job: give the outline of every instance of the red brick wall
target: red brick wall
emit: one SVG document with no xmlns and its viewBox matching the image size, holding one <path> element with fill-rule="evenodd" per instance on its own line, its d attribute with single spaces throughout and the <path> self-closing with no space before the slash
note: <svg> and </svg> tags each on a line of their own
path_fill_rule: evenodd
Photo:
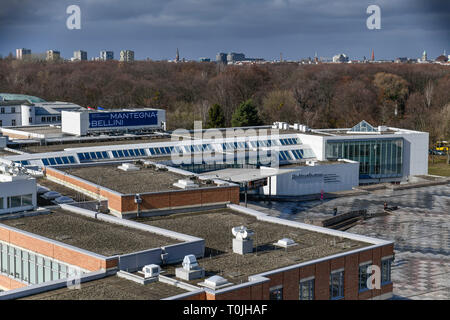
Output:
<svg viewBox="0 0 450 320">
<path fill-rule="evenodd" d="M 4 241 L 11 244 L 58 260 L 70 264 L 78 266 L 81 268 L 91 271 L 110 268 L 118 265 L 117 259 L 108 261 L 67 248 L 58 245 L 50 242 L 32 237 L 18 232 L 12 231 L 1 226 L 0 227 L 0 240 Z"/>
<path fill-rule="evenodd" d="M 206 300 L 206 294 L 205 292 L 202 292 L 198 293 L 199 294 L 189 296 L 181 300 Z"/>
<path fill-rule="evenodd" d="M 0 275 L 0 287 L 5 288 L 3 289 L 11 290 L 21 288 L 27 286 L 26 284 L 20 282 L 3 275 Z"/>
<path fill-rule="evenodd" d="M 207 293 L 206 298 L 210 300 L 227 300 L 232 299 L 267 300 L 269 297 L 269 291 L 271 287 L 283 285 L 283 300 L 299 300 L 299 280 L 315 276 L 315 300 L 330 300 L 329 286 L 330 272 L 339 269 L 344 268 L 344 299 L 348 300 L 369 299 L 384 294 L 392 292 L 393 288 L 392 284 L 381 287 L 381 290 L 369 290 L 359 294 L 358 280 L 359 274 L 359 263 L 372 260 L 374 264 L 380 264 L 381 257 L 392 255 L 393 245 L 383 247 L 364 251 L 325 261 L 315 264 L 289 270 L 265 276 L 270 280 L 265 283 L 232 291 L 217 295 Z"/>
</svg>

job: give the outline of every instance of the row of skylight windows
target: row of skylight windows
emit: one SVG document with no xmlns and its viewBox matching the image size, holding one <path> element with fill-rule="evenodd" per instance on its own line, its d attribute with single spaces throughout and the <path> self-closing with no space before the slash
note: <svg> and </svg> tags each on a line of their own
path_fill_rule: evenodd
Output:
<svg viewBox="0 0 450 320">
<path fill-rule="evenodd" d="M 231 150 L 238 149 L 248 149 L 248 144 L 245 142 L 230 142 L 228 143 L 222 143 L 222 149 L 224 150 L 228 150 L 233 149 Z"/>
<path fill-rule="evenodd" d="M 296 138 L 286 138 L 284 139 L 280 139 L 281 144 L 284 145 L 293 145 L 298 144 L 298 139 Z"/>
<path fill-rule="evenodd" d="M 258 140 L 256 141 L 250 141 L 250 145 L 255 148 L 262 147 L 267 147 L 279 145 L 281 144 L 277 143 L 277 140 Z"/>
<path fill-rule="evenodd" d="M 127 150 L 118 150 L 112 151 L 113 157 L 116 158 L 133 157 L 146 156 L 145 150 L 143 149 L 129 149 Z"/>
<path fill-rule="evenodd" d="M 53 165 L 72 164 L 77 162 L 73 156 L 62 156 L 64 157 L 46 158 L 42 159 L 42 161 L 45 166 L 52 165 Z"/>
<path fill-rule="evenodd" d="M 91 160 L 104 159 L 108 159 L 110 158 L 106 151 L 102 151 L 104 152 L 93 152 L 79 153 L 77 154 L 80 161 Z"/>
<path fill-rule="evenodd" d="M 279 151 L 279 159 L 280 161 L 285 160 L 283 161 L 292 160 L 292 158 L 290 154 L 289 155 L 288 151 Z"/>
<path fill-rule="evenodd" d="M 304 151 L 300 149 L 296 150 L 298 149 L 294 150 L 291 150 L 292 154 L 293 154 L 295 159 L 302 159 L 304 156 Z"/>
<path fill-rule="evenodd" d="M 232 142 L 222 143 L 222 150 L 249 149 L 249 144 L 254 148 L 275 146 L 278 145 L 291 145 L 298 144 L 298 138 L 283 138 L 285 139 L 273 140 L 261 140 L 246 142 Z M 193 153 L 207 151 L 214 151 L 212 144 L 203 144 L 201 145 L 173 146 L 167 147 L 156 147 L 148 149 L 151 155 L 169 155 L 174 152 L 179 153 Z M 120 158 L 146 156 L 145 149 L 129 149 L 127 150 L 116 150 L 112 151 L 113 158 Z M 77 153 L 80 162 L 94 160 L 110 159 L 109 154 L 105 151 L 100 152 L 91 152 Z M 76 163 L 75 158 L 71 156 L 67 157 L 62 157 L 41 159 L 45 165 L 51 165 Z M 295 159 L 303 159 L 303 150 L 292 150 Z M 280 160 L 292 160 L 291 155 L 286 151 L 280 153 Z M 18 162 L 23 165 L 29 165 L 29 161 L 24 160 Z"/>
<path fill-rule="evenodd" d="M 149 148 L 149 151 L 151 155 L 164 155 L 171 154 L 174 149 L 173 145 L 172 147 L 161 147 Z M 182 150 L 178 148 L 180 147 L 176 147 L 179 149 L 180 152 Z"/>
</svg>

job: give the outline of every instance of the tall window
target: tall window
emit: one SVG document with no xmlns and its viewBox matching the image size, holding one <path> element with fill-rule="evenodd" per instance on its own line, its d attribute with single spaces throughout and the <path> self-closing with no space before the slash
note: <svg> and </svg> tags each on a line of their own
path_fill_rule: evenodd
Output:
<svg viewBox="0 0 450 320">
<path fill-rule="evenodd" d="M 50 258 L 41 256 L 11 245 L 4 242 L 0 241 L 0 271 L 5 274 L 8 274 L 16 279 L 29 284 L 37 284 L 49 281 L 56 280 L 83 274 L 84 272 L 78 268 L 55 261 Z"/>
<path fill-rule="evenodd" d="M 11 113 L 15 113 L 15 107 L 11 107 Z"/>
<path fill-rule="evenodd" d="M 331 273 L 330 278 L 330 299 L 336 300 L 344 297 L 344 272 L 343 270 L 341 271 L 335 271 Z"/>
<path fill-rule="evenodd" d="M 14 118 L 11 123 L 13 125 L 11 126 L 16 126 L 16 121 Z"/>
<path fill-rule="evenodd" d="M 283 290 L 282 286 L 278 286 L 276 287 L 270 288 L 269 299 L 272 300 L 283 300 Z"/>
<path fill-rule="evenodd" d="M 4 202 L 3 204 L 4 198 L 0 197 L 0 210 L 3 209 L 4 209 Z"/>
<path fill-rule="evenodd" d="M 367 272 L 368 267 L 372 264 L 370 263 L 366 263 L 364 264 L 359 266 L 359 289 L 360 293 L 362 291 L 368 290 L 367 281 L 370 275 Z"/>
<path fill-rule="evenodd" d="M 393 260 L 392 258 L 390 258 L 382 260 L 381 265 L 381 284 L 386 284 L 391 282 L 391 268 Z"/>
<path fill-rule="evenodd" d="M 314 279 L 308 279 L 310 280 L 306 280 L 300 281 L 299 294 L 299 300 L 314 300 Z"/>
<path fill-rule="evenodd" d="M 5 113 L 5 109 L 3 106 L 0 110 L 1 110 L 0 113 L 4 114 Z"/>
</svg>

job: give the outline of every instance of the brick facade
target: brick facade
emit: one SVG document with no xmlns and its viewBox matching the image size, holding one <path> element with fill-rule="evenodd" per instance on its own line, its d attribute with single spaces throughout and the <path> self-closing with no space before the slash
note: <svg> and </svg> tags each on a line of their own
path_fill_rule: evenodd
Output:
<svg viewBox="0 0 450 320">
<path fill-rule="evenodd" d="M 4 289 L 5 290 L 10 290 L 26 287 L 27 285 L 23 283 L 10 278 L 6 276 L 0 274 L 0 288 Z"/>
<path fill-rule="evenodd" d="M 330 300 L 330 272 L 334 270 L 344 269 L 344 300 L 364 300 L 378 297 L 384 294 L 392 293 L 393 287 L 393 283 L 382 286 L 380 290 L 368 290 L 359 294 L 359 264 L 367 261 L 371 261 L 376 265 L 380 266 L 381 258 L 393 255 L 393 245 L 387 245 L 385 246 L 366 250 L 359 253 L 348 254 L 344 256 L 297 268 L 263 276 L 269 279 L 269 281 L 250 286 L 229 291 L 219 294 L 206 293 L 206 299 L 211 300 L 228 300 L 232 299 L 239 300 L 243 299 L 252 300 L 269 300 L 269 288 L 282 285 L 283 289 L 283 300 L 299 300 L 299 282 L 303 279 L 314 277 L 314 286 L 315 300 Z"/>
</svg>

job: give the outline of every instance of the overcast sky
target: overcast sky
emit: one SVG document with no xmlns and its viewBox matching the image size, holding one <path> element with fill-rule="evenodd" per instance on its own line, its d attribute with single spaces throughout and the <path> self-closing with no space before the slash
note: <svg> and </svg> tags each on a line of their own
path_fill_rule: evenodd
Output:
<svg viewBox="0 0 450 320">
<path fill-rule="evenodd" d="M 98 56 L 101 49 L 113 50 L 117 60 L 121 49 L 134 49 L 136 59 L 174 59 L 177 47 L 181 56 L 191 60 L 201 57 L 215 58 L 217 52 L 243 52 L 249 57 L 260 57 L 270 60 L 279 58 L 282 51 L 283 58 L 295 60 L 309 56 L 330 57 L 338 53 L 346 53 L 353 59 L 369 57 L 373 48 L 377 59 L 393 59 L 400 56 L 419 57 L 425 49 L 430 58 L 435 58 L 446 49 L 450 55 L 450 0 L 0 0 L 0 54 L 5 56 L 19 48 L 29 48 L 34 53 L 41 53 L 49 49 L 60 50 L 63 57 L 70 58 L 75 50 L 86 50 L 89 58 Z M 370 30 L 366 27 L 367 7 L 372 4 L 381 6 L 381 30 Z M 70 5 L 78 5 L 81 10 L 81 30 L 69 30 L 66 26 L 67 15 L 66 8 Z"/>
</svg>

